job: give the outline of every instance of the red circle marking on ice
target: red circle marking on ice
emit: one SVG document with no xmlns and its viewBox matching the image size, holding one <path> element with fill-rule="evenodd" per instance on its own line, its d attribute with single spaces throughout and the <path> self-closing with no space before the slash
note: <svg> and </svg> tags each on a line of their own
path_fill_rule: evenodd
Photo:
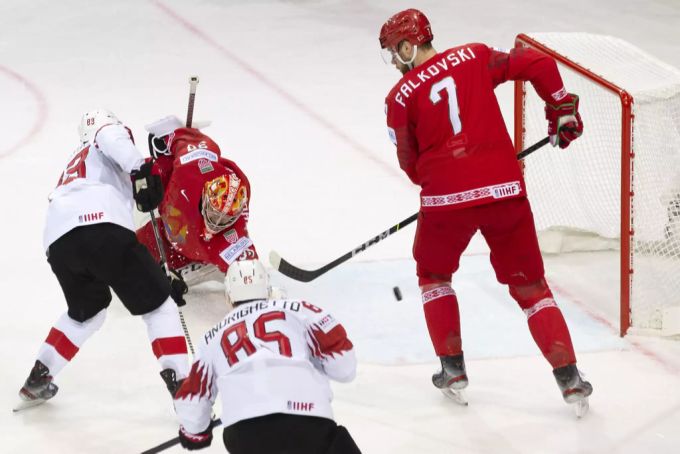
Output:
<svg viewBox="0 0 680 454">
<path fill-rule="evenodd" d="M 47 116 L 47 104 L 45 96 L 42 93 L 33 83 L 21 75 L 7 67 L 0 65 L 0 72 L 24 86 L 31 94 L 35 100 L 38 111 L 34 122 L 30 130 L 15 143 L 6 149 L 0 149 L 0 159 L 10 155 L 22 147 L 38 134 L 43 127 Z"/>
</svg>

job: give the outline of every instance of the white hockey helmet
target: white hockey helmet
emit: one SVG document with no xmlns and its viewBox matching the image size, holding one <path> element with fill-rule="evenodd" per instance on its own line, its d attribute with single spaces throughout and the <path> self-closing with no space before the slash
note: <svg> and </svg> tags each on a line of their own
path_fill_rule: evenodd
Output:
<svg viewBox="0 0 680 454">
<path fill-rule="evenodd" d="M 225 278 L 225 291 L 228 302 L 234 306 L 241 302 L 251 300 L 266 299 L 269 297 L 270 289 L 269 276 L 263 265 L 260 261 L 256 260 L 248 260 L 236 261 L 230 265 Z"/>
<path fill-rule="evenodd" d="M 93 140 L 96 133 L 102 126 L 109 124 L 119 124 L 121 123 L 113 113 L 105 109 L 96 109 L 87 112 L 82 115 L 78 129 L 81 142 L 84 144 Z"/>
</svg>

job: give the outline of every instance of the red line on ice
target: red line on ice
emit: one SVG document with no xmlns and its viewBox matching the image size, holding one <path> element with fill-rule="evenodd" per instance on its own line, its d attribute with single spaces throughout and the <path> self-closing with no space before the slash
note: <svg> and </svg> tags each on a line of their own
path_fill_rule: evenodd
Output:
<svg viewBox="0 0 680 454">
<path fill-rule="evenodd" d="M 36 119 L 28 133 L 13 145 L 4 150 L 0 150 L 0 159 L 8 156 L 24 146 L 37 135 L 44 125 L 47 117 L 47 104 L 45 96 L 42 93 L 33 83 L 18 73 L 4 66 L 0 65 L 0 71 L 21 84 L 32 94 L 36 101 L 38 112 Z"/>
<path fill-rule="evenodd" d="M 338 128 L 331 122 L 315 111 L 264 75 L 252 66 L 229 50 L 202 30 L 169 7 L 158 0 L 151 0 L 152 3 L 194 35 L 216 49 L 224 56 L 231 60 L 256 79 L 303 112 L 335 136 L 349 144 L 352 148 L 377 165 L 393 177 L 398 177 L 401 182 L 409 183 L 397 170 L 379 159 L 368 149 L 353 139 L 347 134 Z"/>
<path fill-rule="evenodd" d="M 588 305 L 579 299 L 551 281 L 548 285 L 558 293 L 566 297 L 590 317 L 595 320 L 605 325 L 618 335 L 620 329 L 604 317 L 590 309 Z M 632 339 L 629 336 L 624 338 L 631 346 L 634 350 L 659 364 L 668 371 L 674 374 L 680 374 L 678 367 L 642 344 Z"/>
</svg>

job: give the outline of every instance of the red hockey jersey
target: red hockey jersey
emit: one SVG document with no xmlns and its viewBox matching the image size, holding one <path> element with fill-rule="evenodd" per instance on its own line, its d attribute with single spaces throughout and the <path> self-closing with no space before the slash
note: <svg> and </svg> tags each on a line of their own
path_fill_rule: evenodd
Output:
<svg viewBox="0 0 680 454">
<path fill-rule="evenodd" d="M 530 49 L 514 49 L 508 53 L 492 49 L 483 44 L 472 43 L 450 49 L 438 54 L 406 73 L 386 97 L 387 126 L 390 137 L 396 146 L 400 166 L 414 183 L 421 186 L 421 207 L 423 211 L 438 209 L 452 209 L 488 203 L 501 199 L 525 196 L 525 187 L 521 171 L 494 92 L 497 85 L 508 80 L 530 80 L 541 98 L 553 102 L 567 95 L 554 60 Z"/>
<path fill-rule="evenodd" d="M 220 157 L 220 150 L 212 140 L 195 129 L 182 128 L 175 131 L 169 145 L 173 156 L 159 158 L 155 165 L 164 184 L 165 194 L 159 208 L 162 224 L 161 232 L 167 242 L 166 249 L 170 268 L 176 269 L 192 262 L 198 262 L 216 265 L 225 274 L 229 265 L 239 258 L 252 259 L 257 257 L 256 249 L 248 235 L 247 226 L 249 212 L 247 205 L 236 223 L 218 234 L 212 235 L 207 234 L 200 208 L 203 188 L 206 182 L 233 171 L 241 180 L 247 189 L 248 200 L 251 196 L 250 184 L 245 174 L 233 161 Z M 150 223 L 138 230 L 137 235 L 158 260 L 158 253 Z"/>
</svg>

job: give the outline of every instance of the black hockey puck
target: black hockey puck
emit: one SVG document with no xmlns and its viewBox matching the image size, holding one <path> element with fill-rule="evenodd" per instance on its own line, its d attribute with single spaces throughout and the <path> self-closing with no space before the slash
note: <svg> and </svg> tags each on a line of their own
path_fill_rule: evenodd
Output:
<svg viewBox="0 0 680 454">
<path fill-rule="evenodd" d="M 402 299 L 402 294 L 400 289 L 398 286 L 394 286 L 396 287 L 393 287 L 393 292 L 395 297 L 397 301 L 401 301 Z"/>
</svg>

